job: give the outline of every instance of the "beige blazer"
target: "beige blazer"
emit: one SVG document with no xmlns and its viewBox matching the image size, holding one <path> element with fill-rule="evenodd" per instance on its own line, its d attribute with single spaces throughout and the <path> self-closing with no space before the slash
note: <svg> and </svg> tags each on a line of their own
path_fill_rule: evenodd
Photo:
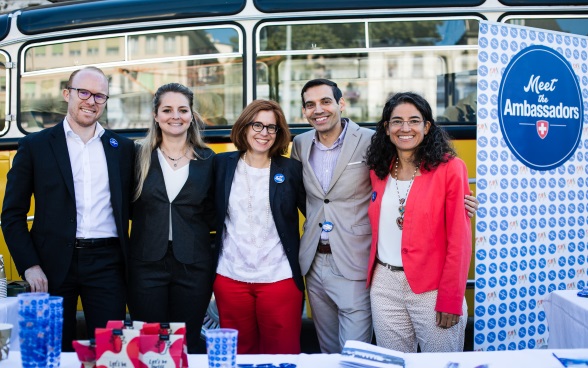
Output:
<svg viewBox="0 0 588 368">
<path fill-rule="evenodd" d="M 365 280 L 367 276 L 368 263 L 371 240 L 371 228 L 368 216 L 368 207 L 372 191 L 369 176 L 369 171 L 365 161 L 366 152 L 374 131 L 359 126 L 348 119 L 348 127 L 328 191 L 324 192 L 309 162 L 311 149 L 316 131 L 312 130 L 294 138 L 291 157 L 303 163 L 303 179 L 306 192 L 306 220 L 304 224 L 304 232 L 301 239 L 299 258 L 302 274 L 307 275 L 316 253 L 321 231 L 321 224 L 326 220 L 332 222 L 334 226 L 329 236 L 333 257 L 338 268 L 343 276 L 350 280 Z"/>
</svg>

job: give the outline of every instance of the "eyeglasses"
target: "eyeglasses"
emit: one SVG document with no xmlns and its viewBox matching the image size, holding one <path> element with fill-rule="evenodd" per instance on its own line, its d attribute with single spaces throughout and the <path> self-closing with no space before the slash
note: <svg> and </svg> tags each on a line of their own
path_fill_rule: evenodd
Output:
<svg viewBox="0 0 588 368">
<path fill-rule="evenodd" d="M 412 119 L 407 121 L 397 120 L 396 119 L 394 120 L 389 121 L 390 126 L 395 127 L 402 127 L 406 122 L 408 125 L 409 126 L 416 126 L 420 125 L 423 121 L 422 120 Z"/>
<path fill-rule="evenodd" d="M 94 98 L 95 103 L 99 104 L 103 104 L 107 102 L 109 96 L 106 95 L 101 93 L 93 93 L 88 90 L 84 89 L 76 88 L 72 87 L 68 87 L 67 89 L 72 90 L 76 90 L 79 98 L 83 100 L 87 100 L 91 97 L 93 96 Z"/>
<path fill-rule="evenodd" d="M 264 128 L 266 128 L 268 134 L 275 134 L 279 130 L 278 126 L 273 124 L 267 125 L 265 125 L 260 122 L 251 122 L 247 124 L 247 125 L 251 126 L 254 131 L 258 132 L 262 132 Z"/>
</svg>

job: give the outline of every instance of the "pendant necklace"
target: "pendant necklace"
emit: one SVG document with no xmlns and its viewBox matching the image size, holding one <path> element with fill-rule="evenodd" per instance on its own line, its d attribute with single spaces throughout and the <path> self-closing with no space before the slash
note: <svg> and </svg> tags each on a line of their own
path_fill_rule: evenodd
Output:
<svg viewBox="0 0 588 368">
<path fill-rule="evenodd" d="M 176 167 L 177 167 L 179 161 L 184 157 L 186 157 L 186 155 L 188 151 L 186 150 L 183 155 L 177 158 L 174 158 L 170 157 L 160 146 L 160 149 L 165 156 L 170 160 L 173 162 L 173 166 Z"/>
<path fill-rule="evenodd" d="M 396 181 L 395 182 L 398 196 L 399 200 L 399 205 L 398 209 L 400 214 L 396 221 L 397 226 L 401 231 L 403 228 L 403 224 L 405 212 L 405 205 L 410 189 L 415 178 L 417 172 L 420 166 L 420 161 L 416 166 L 416 168 L 409 183 L 407 191 L 405 197 L 403 198 L 400 197 L 398 185 L 398 166 L 399 158 L 397 158 L 395 164 L 395 177 Z"/>
<path fill-rule="evenodd" d="M 252 194 L 247 170 L 246 151 L 243 156 L 244 166 L 243 166 L 246 182 L 248 198 L 247 209 L 247 219 L 252 229 L 253 227 L 253 207 L 252 209 L 253 194 Z M 269 225 L 268 227 L 269 220 L 270 206 L 269 197 L 269 193 L 268 193 L 265 212 L 265 229 L 264 234 L 261 245 L 257 245 L 257 238 L 254 232 L 252 230 L 251 237 L 251 241 L 256 248 L 262 248 L 264 245 L 268 235 L 269 231 Z M 270 168 L 271 164 L 271 157 L 269 160 L 268 169 Z"/>
</svg>

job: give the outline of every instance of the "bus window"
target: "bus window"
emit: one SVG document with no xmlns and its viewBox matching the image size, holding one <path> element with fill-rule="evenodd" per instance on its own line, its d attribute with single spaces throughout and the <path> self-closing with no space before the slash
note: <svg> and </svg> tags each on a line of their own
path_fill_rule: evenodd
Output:
<svg viewBox="0 0 588 368">
<path fill-rule="evenodd" d="M 548 17 L 523 17 L 519 16 L 508 17 L 505 22 L 507 23 L 556 31 L 577 34 L 585 36 L 588 35 L 588 15 L 567 16 L 569 17 L 551 15 Z"/>
<path fill-rule="evenodd" d="M 298 50 L 338 49 L 365 48 L 365 27 L 363 22 L 356 23 L 306 24 L 282 25 L 277 25 L 269 27 L 262 27 L 260 34 L 260 51 L 267 51 Z"/>
<path fill-rule="evenodd" d="M 61 121 L 65 115 L 67 107 L 62 95 L 62 91 L 72 70 L 79 66 L 92 65 L 100 67 L 110 80 L 109 100 L 101 122 L 110 129 L 146 129 L 153 120 L 151 103 L 154 92 L 160 85 L 173 82 L 181 83 L 193 89 L 195 96 L 195 107 L 202 117 L 205 124 L 210 126 L 227 125 L 235 120 L 243 106 L 243 64 L 240 32 L 234 27 L 216 27 L 208 29 L 185 29 L 160 33 L 141 33 L 64 41 L 29 46 L 25 51 L 25 64 L 21 82 L 20 126 L 24 131 L 32 132 L 51 126 Z M 63 58 L 63 54 L 72 56 Z"/>
<path fill-rule="evenodd" d="M 386 101 L 393 93 L 401 91 L 413 91 L 424 95 L 432 104 L 434 114 L 441 123 L 475 123 L 476 95 L 477 45 L 478 21 L 474 19 L 423 19 L 416 21 L 386 20 L 312 24 L 277 25 L 269 24 L 262 26 L 259 32 L 260 44 L 257 55 L 258 69 L 266 69 L 267 81 L 258 79 L 256 90 L 258 98 L 269 98 L 279 101 L 290 124 L 305 124 L 306 120 L 301 112 L 300 90 L 308 80 L 316 78 L 327 78 L 336 82 L 343 92 L 346 100 L 346 116 L 357 122 L 366 123 L 379 121 L 382 109 Z M 330 40 L 320 39 L 314 29 L 331 29 L 324 37 Z M 345 35 L 358 33 L 357 40 Z M 356 33 L 346 31 L 354 28 Z"/>
<path fill-rule="evenodd" d="M 25 55 L 24 72 L 30 72 L 75 66 L 92 65 L 111 62 L 123 62 L 125 59 L 124 51 L 125 51 L 124 45 L 125 41 L 124 37 L 113 37 L 96 40 L 89 40 L 69 42 L 54 43 L 50 45 L 45 45 L 29 47 L 25 51 Z"/>
<path fill-rule="evenodd" d="M 128 37 L 129 47 L 129 60 L 138 60 L 154 58 L 169 57 L 191 55 L 214 54 L 221 54 L 239 52 L 239 36 L 236 30 L 232 28 L 224 28 L 220 29 L 210 29 L 186 30 L 175 32 L 161 32 L 144 35 L 132 35 Z"/>
</svg>

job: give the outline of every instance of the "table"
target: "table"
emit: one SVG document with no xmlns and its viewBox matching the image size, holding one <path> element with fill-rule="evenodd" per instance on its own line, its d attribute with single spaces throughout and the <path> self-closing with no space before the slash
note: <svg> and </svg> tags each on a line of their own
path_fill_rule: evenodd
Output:
<svg viewBox="0 0 588 368">
<path fill-rule="evenodd" d="M 561 368 L 562 364 L 553 356 L 553 352 L 560 357 L 573 358 L 588 358 L 588 349 L 544 350 L 537 349 L 533 350 L 510 351 L 488 352 L 436 353 L 405 354 L 406 368 L 445 368 L 448 362 L 459 362 L 459 368 L 473 368 L 486 363 L 492 368 L 519 368 L 523 367 L 544 368 Z M 282 363 L 292 363 L 297 364 L 297 368 L 339 368 L 340 354 L 302 354 L 300 355 L 240 355 L 236 358 L 238 363 L 271 363 L 275 364 Z M 20 352 L 10 352 L 8 361 L 0 361 L 0 368 L 15 368 L 21 366 Z M 77 360 L 75 353 L 62 353 L 61 368 L 79 368 L 80 364 Z M 189 355 L 189 365 L 192 368 L 208 367 L 206 355 Z"/>
<path fill-rule="evenodd" d="M 13 325 L 11 336 L 10 349 L 12 351 L 19 351 L 19 336 L 18 313 L 18 302 L 17 297 L 8 297 L 6 298 L 0 298 L 0 323 L 9 323 Z"/>
<path fill-rule="evenodd" d="M 588 348 L 588 298 L 576 296 L 579 290 L 558 290 L 550 293 L 547 298 L 543 303 L 549 328 L 548 349 L 561 349 Z"/>
</svg>

